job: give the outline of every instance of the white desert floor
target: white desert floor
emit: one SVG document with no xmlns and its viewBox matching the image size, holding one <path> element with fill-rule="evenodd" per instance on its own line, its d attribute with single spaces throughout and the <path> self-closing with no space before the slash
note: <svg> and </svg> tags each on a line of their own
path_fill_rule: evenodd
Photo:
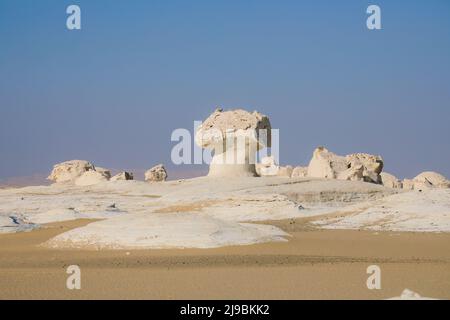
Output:
<svg viewBox="0 0 450 320">
<path fill-rule="evenodd" d="M 78 187 L 66 185 L 41 186 L 0 190 L 0 233 L 27 231 L 47 223 L 85 218 L 100 220 L 61 234 L 48 241 L 45 245 L 53 247 L 132 249 L 153 248 L 209 248 L 233 245 L 289 240 L 289 234 L 276 227 L 258 222 L 304 217 L 310 217 L 312 224 L 319 228 L 336 229 L 362 229 L 386 231 L 450 232 L 450 189 L 437 189 L 420 192 L 386 188 L 379 185 L 361 182 L 300 178 L 240 178 L 223 180 L 202 177 L 192 179 L 154 183 L 131 181 L 104 182 L 93 186 Z"/>
</svg>

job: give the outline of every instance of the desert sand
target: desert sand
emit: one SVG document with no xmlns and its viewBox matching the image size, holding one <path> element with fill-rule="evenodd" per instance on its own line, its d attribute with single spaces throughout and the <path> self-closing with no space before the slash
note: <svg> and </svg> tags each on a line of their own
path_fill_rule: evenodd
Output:
<svg viewBox="0 0 450 320">
<path fill-rule="evenodd" d="M 383 299 L 398 296 L 406 287 L 428 297 L 450 299 L 450 252 L 448 248 L 450 237 L 449 233 L 386 232 L 335 230 L 318 230 L 311 227 L 306 218 L 270 221 L 291 235 L 288 242 L 279 242 L 208 249 L 114 250 L 100 250 L 52 249 L 39 245 L 56 235 L 91 222 L 91 220 L 80 220 L 54 223 L 33 231 L 0 235 L 0 299 L 95 299 Z M 66 285 L 66 268 L 74 263 L 81 268 L 81 290 L 67 290 Z M 373 264 L 379 265 L 382 272 L 381 290 L 370 290 L 366 288 L 367 267 Z"/>
</svg>

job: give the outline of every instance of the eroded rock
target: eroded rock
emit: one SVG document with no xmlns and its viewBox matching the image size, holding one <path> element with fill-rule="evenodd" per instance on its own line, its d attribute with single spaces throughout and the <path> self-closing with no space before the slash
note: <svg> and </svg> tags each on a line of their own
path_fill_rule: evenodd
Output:
<svg viewBox="0 0 450 320">
<path fill-rule="evenodd" d="M 117 174 L 110 179 L 110 181 L 116 181 L 129 180 L 134 180 L 133 173 L 124 171 Z"/>
<path fill-rule="evenodd" d="M 83 160 L 70 160 L 54 165 L 53 169 L 51 173 L 47 179 L 57 183 L 63 183 L 74 182 L 75 180 L 86 172 L 91 170 L 95 170 L 94 165 L 87 161 Z"/>
<path fill-rule="evenodd" d="M 314 150 L 313 156 L 309 164 L 308 169 L 308 176 L 311 177 L 321 178 L 336 179 L 338 174 L 348 169 L 346 157 L 339 156 L 334 153 L 329 151 L 324 147 L 319 147 Z"/>
<path fill-rule="evenodd" d="M 341 156 L 329 151 L 324 147 L 318 147 L 314 152 L 308 167 L 307 176 L 312 177 L 345 180 L 370 182 L 380 184 L 381 180 L 380 174 L 383 167 L 383 161 L 381 157 L 363 153 L 356 153 L 345 156 Z"/>
<path fill-rule="evenodd" d="M 158 164 L 145 172 L 145 181 L 154 182 L 161 182 L 166 180 L 168 176 L 166 170 L 162 164 Z"/>
<path fill-rule="evenodd" d="M 255 155 L 257 150 L 266 147 L 270 147 L 271 138 L 270 134 L 271 126 L 268 117 L 256 111 L 251 113 L 247 111 L 240 109 L 225 111 L 221 109 L 217 109 L 198 127 L 195 138 L 196 142 L 200 147 L 214 149 L 214 155 L 210 164 L 208 176 L 220 177 L 257 176 L 255 165 L 256 161 Z"/>
<path fill-rule="evenodd" d="M 418 175 L 412 179 L 404 179 L 402 183 L 404 189 L 411 190 L 425 190 L 433 188 L 450 188 L 450 181 L 444 176 L 438 173 L 430 171 L 426 171 Z"/>
<path fill-rule="evenodd" d="M 385 172 L 381 172 L 380 175 L 381 179 L 381 183 L 385 186 L 391 188 L 402 188 L 403 186 L 401 181 L 393 175 Z"/>
<path fill-rule="evenodd" d="M 306 167 L 298 166 L 294 168 L 291 175 L 292 178 L 301 177 L 306 177 L 308 172 L 308 167 Z"/>
</svg>

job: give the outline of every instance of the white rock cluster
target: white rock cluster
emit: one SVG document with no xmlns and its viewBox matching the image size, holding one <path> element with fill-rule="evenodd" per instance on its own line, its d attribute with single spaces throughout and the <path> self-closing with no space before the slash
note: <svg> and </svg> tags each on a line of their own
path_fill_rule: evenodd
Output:
<svg viewBox="0 0 450 320">
<path fill-rule="evenodd" d="M 110 170 L 100 167 L 96 167 L 90 162 L 83 160 L 70 160 L 54 165 L 52 172 L 47 179 L 56 183 L 71 184 L 78 186 L 88 186 L 111 180 L 111 181 L 124 180 L 133 180 L 133 174 L 128 172 L 122 172 L 112 177 Z"/>
<path fill-rule="evenodd" d="M 310 177 L 336 179 L 342 180 L 361 181 L 376 183 L 381 183 L 381 179 L 380 174 L 383 167 L 383 161 L 381 157 L 363 153 L 350 154 L 344 157 L 337 155 L 323 147 L 318 147 L 314 152 L 308 167 L 307 176 Z"/>
<path fill-rule="evenodd" d="M 401 188 L 409 190 L 418 190 L 420 191 L 435 188 L 450 188 L 450 180 L 438 173 L 430 171 L 423 172 L 412 179 L 405 179 L 402 181 L 391 174 L 383 171 L 383 159 L 379 156 L 363 153 L 358 153 L 342 156 L 336 154 L 328 150 L 324 147 L 318 147 L 315 150 L 308 166 L 306 167 L 298 166 L 294 168 L 291 166 L 280 166 L 276 164 L 273 156 L 263 157 L 260 163 L 256 164 L 257 175 L 262 177 L 277 176 L 283 176 L 295 178 L 304 177 L 320 178 L 368 182 L 383 185 L 390 188 Z"/>
</svg>

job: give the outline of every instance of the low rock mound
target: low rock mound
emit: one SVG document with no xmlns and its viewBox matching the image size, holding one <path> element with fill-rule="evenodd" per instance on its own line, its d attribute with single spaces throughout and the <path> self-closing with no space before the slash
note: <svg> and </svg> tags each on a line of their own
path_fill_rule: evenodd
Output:
<svg viewBox="0 0 450 320">
<path fill-rule="evenodd" d="M 47 179 L 57 183 L 73 182 L 75 180 L 86 172 L 91 170 L 95 170 L 94 165 L 87 161 L 83 160 L 72 160 L 64 162 L 54 165 L 53 169 L 51 173 Z"/>
<path fill-rule="evenodd" d="M 110 181 L 116 181 L 129 180 L 133 180 L 134 178 L 133 173 L 124 171 L 117 174 L 110 179 Z"/>
<path fill-rule="evenodd" d="M 380 175 L 381 179 L 381 183 L 385 186 L 391 188 L 402 188 L 403 186 L 401 181 L 393 175 L 385 172 L 381 172 Z"/>
<path fill-rule="evenodd" d="M 106 220 L 92 223 L 86 226 L 68 231 L 48 241 L 45 245 L 56 248 L 86 248 L 99 249 L 103 248 L 114 249 L 129 249 L 150 248 L 154 249 L 177 248 L 211 248 L 230 245 L 244 245 L 272 241 L 287 241 L 283 238 L 288 235 L 274 226 L 232 222 L 191 213 L 175 214 L 165 213 L 163 214 L 134 214 L 120 217 L 116 217 Z"/>
<path fill-rule="evenodd" d="M 404 179 L 402 183 L 404 189 L 411 190 L 419 190 L 419 191 L 436 188 L 450 188 L 450 181 L 444 176 L 438 173 L 430 171 L 426 171 L 418 175 L 412 179 Z"/>
<path fill-rule="evenodd" d="M 94 170 L 89 170 L 91 171 L 87 171 L 75 180 L 75 185 L 80 186 L 88 186 L 98 184 L 98 183 L 108 181 L 108 175 L 107 175 L 103 172 L 96 171 Z"/>
</svg>

